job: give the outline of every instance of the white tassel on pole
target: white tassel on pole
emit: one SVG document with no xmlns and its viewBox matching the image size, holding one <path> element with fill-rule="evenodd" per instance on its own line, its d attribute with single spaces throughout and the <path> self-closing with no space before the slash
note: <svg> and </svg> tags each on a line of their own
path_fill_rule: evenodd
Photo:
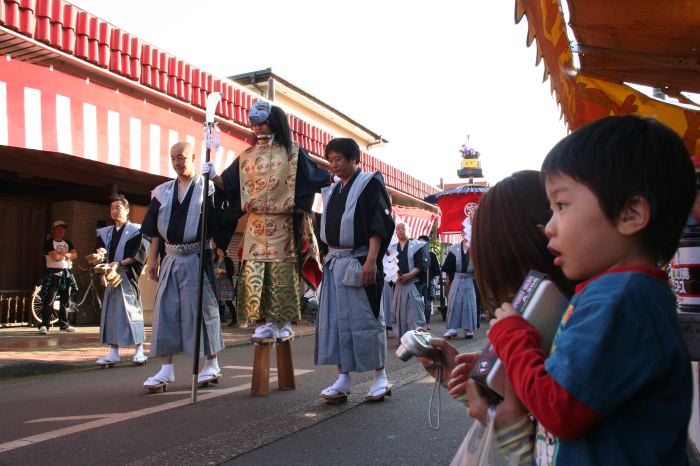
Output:
<svg viewBox="0 0 700 466">
<path fill-rule="evenodd" d="M 394 231 L 387 252 L 383 259 L 383 265 L 386 282 L 397 282 L 399 269 L 398 264 L 398 253 L 396 249 L 396 244 L 398 244 L 398 239 Z M 395 221 L 396 226 L 405 222 L 400 216 L 396 216 Z"/>
<path fill-rule="evenodd" d="M 462 224 L 463 224 L 464 228 L 463 229 L 463 237 L 467 244 L 468 249 L 471 246 L 472 228 L 471 220 L 469 215 L 467 215 L 465 219 Z"/>
</svg>

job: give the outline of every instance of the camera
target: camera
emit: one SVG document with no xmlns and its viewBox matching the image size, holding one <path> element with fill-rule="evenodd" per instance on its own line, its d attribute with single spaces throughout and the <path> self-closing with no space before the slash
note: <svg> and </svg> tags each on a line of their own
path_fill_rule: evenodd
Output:
<svg viewBox="0 0 700 466">
<path fill-rule="evenodd" d="M 421 357 L 435 357 L 438 353 L 440 351 L 431 345 L 431 341 L 433 337 L 430 332 L 418 330 L 409 330 L 400 339 L 401 343 L 396 351 L 396 355 L 404 362 L 409 360 L 412 356 Z"/>
</svg>

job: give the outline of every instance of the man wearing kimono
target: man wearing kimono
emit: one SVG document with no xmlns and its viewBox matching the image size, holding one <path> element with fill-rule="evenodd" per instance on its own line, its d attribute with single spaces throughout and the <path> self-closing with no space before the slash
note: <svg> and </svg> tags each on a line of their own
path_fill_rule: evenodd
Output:
<svg viewBox="0 0 700 466">
<path fill-rule="evenodd" d="M 318 262 L 318 246 L 313 232 L 312 209 L 315 194 L 330 183 L 330 174 L 317 166 L 303 148 L 291 140 L 291 134 L 286 114 L 280 108 L 259 100 L 248 113 L 252 131 L 256 139 L 253 145 L 241 154 L 221 175 L 217 175 L 213 163 L 203 164 L 202 171 L 208 173 L 217 186 L 225 190 L 233 215 L 225 219 L 235 228 L 238 220 L 244 213 L 248 215 L 242 246 L 242 263 L 238 281 L 238 310 L 240 323 L 266 321 L 256 328 L 253 339 L 287 338 L 293 335 L 291 321 L 300 319 L 300 273 L 312 287 L 317 288 L 321 274 Z"/>
<path fill-rule="evenodd" d="M 474 279 L 473 266 L 469 259 L 468 244 L 466 239 L 450 247 L 441 270 L 446 273 L 448 278 L 447 284 L 448 296 L 447 330 L 443 336 L 447 338 L 457 337 L 459 328 L 465 331 L 465 338 L 473 338 L 473 331 L 478 327 L 478 309 Z"/>
<path fill-rule="evenodd" d="M 329 400 L 346 400 L 351 390 L 350 371 L 360 372 L 375 370 L 375 379 L 366 397 L 372 400 L 381 400 L 392 392 L 384 368 L 386 357 L 386 340 L 385 323 L 380 309 L 384 279 L 382 262 L 394 229 L 389 198 L 381 173 L 365 173 L 359 170 L 360 151 L 356 142 L 348 137 L 331 140 L 326 148 L 326 154 L 334 172 L 341 180 L 323 191 L 324 207 L 320 225 L 321 240 L 327 245 L 317 323 L 315 351 L 315 365 L 337 364 L 339 375 L 335 383 L 321 392 L 320 397 Z"/>
<path fill-rule="evenodd" d="M 391 303 L 391 309 L 394 322 L 393 328 L 398 340 L 407 331 L 426 326 L 424 311 L 423 289 L 425 278 L 425 272 L 429 269 L 430 262 L 427 243 L 421 241 L 409 239 L 410 231 L 408 225 L 399 222 L 396 226 L 398 260 L 399 272 Z"/>
<path fill-rule="evenodd" d="M 219 247 L 225 247 L 229 239 L 217 239 L 220 233 L 218 220 L 221 216 L 214 201 L 214 184 L 204 187 L 204 178 L 195 173 L 193 146 L 186 142 L 177 142 L 170 150 L 171 163 L 177 175 L 177 179 L 161 184 L 152 191 L 152 199 L 142 225 L 142 233 L 151 238 L 151 243 L 146 271 L 151 279 L 158 282 L 155 301 L 150 356 L 161 356 L 162 369 L 143 383 L 145 388 L 173 382 L 175 378 L 172 363 L 173 354 L 185 351 L 186 355 L 193 357 L 196 326 L 198 281 L 200 260 L 205 262 L 205 279 L 203 283 L 203 320 L 200 350 L 206 356 L 206 362 L 197 379 L 201 383 L 221 376 L 216 354 L 224 347 L 220 326 L 218 303 L 214 290 L 213 260 L 210 250 L 200 259 L 201 210 L 204 199 L 211 204 L 211 213 L 207 218 L 207 248 L 213 235 Z M 158 262 L 159 254 L 161 259 L 159 269 Z"/>
<path fill-rule="evenodd" d="M 136 346 L 136 352 L 133 358 L 134 364 L 143 364 L 147 359 L 143 350 L 143 343 L 145 339 L 143 311 L 138 284 L 139 278 L 148 254 L 148 244 L 141 234 L 141 225 L 132 223 L 128 220 L 129 202 L 123 195 L 117 194 L 111 197 L 110 215 L 115 225 L 97 229 L 96 255 L 106 261 L 110 268 L 120 275 L 122 280 L 116 287 L 108 283 L 105 289 L 102 308 L 100 342 L 112 346 L 108 355 L 97 360 L 98 365 L 120 362 L 119 346 Z"/>
</svg>

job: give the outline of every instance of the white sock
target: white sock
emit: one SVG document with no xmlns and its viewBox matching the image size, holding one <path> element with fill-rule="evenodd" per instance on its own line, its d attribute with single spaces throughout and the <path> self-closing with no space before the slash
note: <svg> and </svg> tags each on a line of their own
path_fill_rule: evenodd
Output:
<svg viewBox="0 0 700 466">
<path fill-rule="evenodd" d="M 221 371 L 220 370 L 218 363 L 218 359 L 216 358 L 212 358 L 214 359 L 206 359 L 205 365 L 204 366 L 202 370 L 203 371 L 210 369 L 214 369 L 217 372 Z"/>
<path fill-rule="evenodd" d="M 144 351 L 143 346 L 144 345 L 140 344 L 136 346 L 136 352 L 134 356 L 135 357 L 141 357 L 144 355 Z"/>
<path fill-rule="evenodd" d="M 173 364 L 171 363 L 169 364 L 162 364 L 162 366 L 158 374 L 156 375 L 161 375 L 170 378 L 174 377 L 174 371 Z"/>
<path fill-rule="evenodd" d="M 375 370 L 375 377 L 373 382 L 369 390 L 369 394 L 380 389 L 380 388 L 388 386 L 388 381 L 385 370 L 384 368 L 382 369 Z"/>
<path fill-rule="evenodd" d="M 333 385 L 334 388 L 339 389 L 339 391 L 349 391 L 351 388 L 351 379 L 349 373 L 340 373 L 337 380 Z"/>
<path fill-rule="evenodd" d="M 119 352 L 118 348 L 112 347 L 111 346 L 108 356 L 108 358 L 113 359 L 118 359 L 119 357 Z"/>
</svg>

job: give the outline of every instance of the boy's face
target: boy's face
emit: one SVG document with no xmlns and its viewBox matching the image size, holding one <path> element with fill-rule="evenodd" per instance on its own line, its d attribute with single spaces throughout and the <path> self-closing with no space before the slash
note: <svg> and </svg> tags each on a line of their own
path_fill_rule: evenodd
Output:
<svg viewBox="0 0 700 466">
<path fill-rule="evenodd" d="M 588 279 L 595 275 L 606 271 L 618 265 L 625 265 L 630 246 L 630 238 L 622 235 L 614 224 L 605 216 L 594 193 L 586 186 L 565 175 L 552 174 L 547 176 L 545 187 L 553 214 L 545 229 L 545 233 L 549 239 L 548 247 L 555 257 L 554 264 L 560 267 L 567 278 L 575 281 Z"/>
</svg>

